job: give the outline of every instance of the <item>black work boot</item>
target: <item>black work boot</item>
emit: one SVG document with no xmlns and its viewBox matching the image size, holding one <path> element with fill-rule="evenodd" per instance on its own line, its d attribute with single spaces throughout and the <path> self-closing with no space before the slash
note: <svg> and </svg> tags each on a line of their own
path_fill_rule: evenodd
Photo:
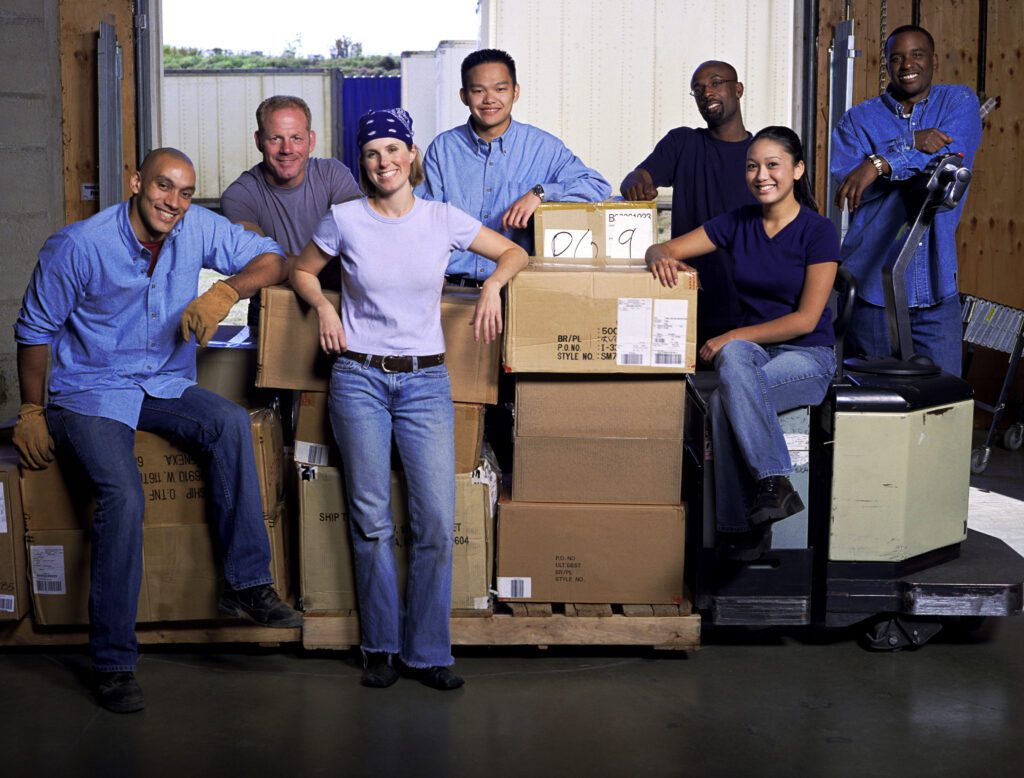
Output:
<svg viewBox="0 0 1024 778">
<path fill-rule="evenodd" d="M 759 480 L 757 484 L 757 491 L 748 515 L 748 519 L 752 527 L 768 525 L 786 518 L 804 510 L 804 504 L 787 477 L 783 476 L 771 476 Z"/>
<path fill-rule="evenodd" d="M 398 680 L 399 675 L 393 663 L 393 655 L 386 652 L 363 652 L 363 669 L 361 684 L 371 688 L 385 688 L 394 684 Z"/>
<path fill-rule="evenodd" d="M 456 689 L 464 685 L 464 679 L 447 666 L 434 666 L 427 668 L 417 668 L 405 666 L 406 674 L 431 688 L 444 691 Z"/>
<path fill-rule="evenodd" d="M 301 627 L 303 615 L 281 600 L 271 584 L 265 584 L 241 590 L 224 589 L 218 603 L 218 613 L 224 617 L 233 617 L 246 619 L 266 627 L 281 628 Z"/>
<path fill-rule="evenodd" d="M 133 672 L 96 672 L 96 698 L 100 705 L 107 710 L 117 713 L 130 713 L 144 710 L 144 699 L 142 690 L 136 680 Z"/>
</svg>

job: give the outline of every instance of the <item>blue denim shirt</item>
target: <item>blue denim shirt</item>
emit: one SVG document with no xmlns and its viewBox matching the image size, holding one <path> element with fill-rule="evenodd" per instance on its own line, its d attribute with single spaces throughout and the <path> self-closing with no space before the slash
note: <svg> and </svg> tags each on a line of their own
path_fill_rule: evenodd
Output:
<svg viewBox="0 0 1024 778">
<path fill-rule="evenodd" d="M 532 255 L 533 251 L 533 235 L 530 229 L 501 230 L 501 217 L 508 207 L 537 184 L 544 185 L 545 201 L 594 202 L 606 199 L 611 193 L 610 184 L 596 171 L 587 167 L 556 137 L 540 129 L 513 120 L 504 134 L 490 142 L 480 139 L 469 122 L 438 135 L 427 150 L 424 161 L 426 179 L 416 192 L 417 196 L 430 200 L 449 202 L 476 218 L 485 226 L 507 236 Z M 452 254 L 446 273 L 484 280 L 494 271 L 495 263 L 472 252 L 458 250 Z"/>
<path fill-rule="evenodd" d="M 858 281 L 858 296 L 871 304 L 884 305 L 882 268 L 902 247 L 901 227 L 917 213 L 909 213 L 902 196 L 907 180 L 923 171 L 929 161 L 936 156 L 915 149 L 913 132 L 936 127 L 953 138 L 954 142 L 937 153 L 963 152 L 966 166 L 971 167 L 981 139 L 981 125 L 978 99 L 970 88 L 962 85 L 933 85 L 928 96 L 905 114 L 901 104 L 887 92 L 851 108 L 842 118 L 832 134 L 830 173 L 839 183 L 872 153 L 882 156 L 892 168 L 891 178 L 877 180 L 864 191 L 861 206 L 853 213 L 842 247 L 842 260 Z M 965 197 L 955 209 L 938 214 L 919 245 L 906 276 L 909 305 L 913 307 L 931 306 L 957 294 L 956 230 L 965 202 Z"/>
<path fill-rule="evenodd" d="M 144 396 L 176 398 L 195 382 L 195 337 L 184 343 L 179 332 L 180 315 L 196 296 L 200 268 L 210 268 L 232 276 L 260 253 L 283 253 L 275 241 L 257 235 L 199 206 L 192 206 L 165 239 L 152 278 L 147 275 L 151 255 L 139 242 L 129 222 L 129 202 L 109 207 L 89 219 L 66 226 L 45 242 L 30 280 L 15 327 L 16 341 L 22 345 L 51 345 L 50 402 L 77 413 L 110 418 L 135 428 Z"/>
</svg>

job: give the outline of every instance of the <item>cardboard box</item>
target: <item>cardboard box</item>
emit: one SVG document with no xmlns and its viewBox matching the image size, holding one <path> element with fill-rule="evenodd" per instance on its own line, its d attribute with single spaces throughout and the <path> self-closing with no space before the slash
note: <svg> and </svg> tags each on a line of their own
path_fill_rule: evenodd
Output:
<svg viewBox="0 0 1024 778">
<path fill-rule="evenodd" d="M 192 455 L 152 432 L 137 431 L 135 451 L 146 502 L 144 520 L 146 526 L 159 526 L 193 524 L 200 525 L 206 522 L 205 482 L 201 466 Z M 91 486 L 84 472 L 74 461 L 64 459 L 38 471 L 24 470 L 21 475 L 21 488 L 27 530 L 78 529 L 90 526 L 95 505 Z M 283 495 L 283 444 L 280 418 L 275 410 L 262 409 L 249 412 L 265 519 L 273 512 Z"/>
<path fill-rule="evenodd" d="M 143 530 L 143 577 L 138 606 L 137 621 L 141 623 L 217 619 L 217 600 L 223 583 L 209 527 L 201 524 L 146 526 Z M 48 529 L 29 532 L 28 539 L 34 618 L 39 625 L 79 625 L 88 623 L 88 606 L 91 544 L 89 531 L 81 529 Z M 289 590 L 285 508 L 281 504 L 265 524 L 272 550 L 271 570 L 281 596 L 287 598 Z"/>
<path fill-rule="evenodd" d="M 302 605 L 306 612 L 356 610 L 357 605 L 349 528 L 342 475 L 338 469 L 328 467 L 314 468 L 301 468 L 302 478 L 299 489 L 300 515 L 300 589 Z M 492 486 L 468 474 L 456 475 L 456 505 L 452 592 L 452 609 L 486 609 L 488 605 L 493 539 L 493 501 L 495 497 Z M 400 591 L 404 589 L 407 571 L 408 535 L 405 486 L 399 474 L 393 472 L 391 497 L 392 519 L 395 526 L 394 550 L 399 578 Z"/>
<path fill-rule="evenodd" d="M 685 527 L 684 510 L 678 506 L 647 506 L 547 504 L 510 502 L 499 504 L 497 576 L 499 599 L 514 601 L 654 604 L 683 602 L 683 568 Z"/>
<path fill-rule="evenodd" d="M 320 349 L 317 314 L 303 303 L 289 287 L 276 286 L 262 289 L 257 377 L 256 385 L 260 387 L 328 392 L 331 361 Z M 442 295 L 441 316 L 446 346 L 446 362 L 451 378 L 453 400 L 457 402 L 480 403 L 497 403 L 497 383 L 500 355 L 500 340 L 487 344 L 474 341 L 471 323 L 479 291 L 475 289 L 447 288 Z M 325 292 L 326 298 L 334 304 L 338 303 L 339 293 Z"/>
<path fill-rule="evenodd" d="M 207 346 L 198 348 L 196 352 L 197 384 L 246 408 L 264 407 L 272 401 L 273 393 L 266 390 L 259 390 L 255 386 L 257 359 L 257 345 L 248 326 L 221 325 Z"/>
<path fill-rule="evenodd" d="M 297 463 L 315 466 L 340 466 L 340 455 L 334 442 L 329 417 L 327 392 L 299 392 L 295 415 L 295 435 L 294 458 Z M 470 473 L 479 464 L 484 431 L 484 405 L 469 403 L 454 403 L 454 426 L 456 473 Z"/>
<path fill-rule="evenodd" d="M 595 259 L 607 260 L 609 265 L 632 266 L 644 266 L 645 251 L 657 240 L 658 215 L 656 202 L 613 201 L 597 203 L 542 203 L 533 214 L 535 255 L 546 264 L 592 264 Z"/>
<path fill-rule="evenodd" d="M 508 285 L 504 354 L 505 370 L 518 373 L 646 373 L 665 374 L 694 372 L 696 363 L 696 273 L 680 274 L 680 282 L 675 288 L 663 287 L 648 271 L 634 270 L 554 269 L 533 265 L 517 275 Z"/>
<path fill-rule="evenodd" d="M 23 516 L 19 482 L 17 457 L 13 448 L 5 447 L 0 453 L 0 621 L 19 620 L 28 612 L 29 598 L 27 582 Z"/>
<path fill-rule="evenodd" d="M 516 415 L 512 494 L 515 501 L 576 503 L 679 504 L 681 497 L 682 469 L 682 437 L 685 382 L 682 378 L 664 376 L 532 376 L 519 378 L 516 389 Z"/>
</svg>

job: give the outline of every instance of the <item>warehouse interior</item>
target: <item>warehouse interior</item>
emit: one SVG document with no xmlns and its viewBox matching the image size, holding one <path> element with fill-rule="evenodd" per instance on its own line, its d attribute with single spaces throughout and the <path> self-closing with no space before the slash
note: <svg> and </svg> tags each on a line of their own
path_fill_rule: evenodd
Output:
<svg viewBox="0 0 1024 778">
<path fill-rule="evenodd" d="M 83 628 L 63 624 L 35 629 L 0 620 L 0 694 L 7 724 L 0 729 L 3 775 L 20 776 L 58 770 L 67 775 L 202 773 L 393 775 L 788 775 L 847 775 L 880 770 L 934 775 L 1015 774 L 1024 752 L 1018 729 L 1024 709 L 1024 620 L 1017 617 L 952 620 L 926 645 L 890 652 L 865 650 L 862 627 L 775 626 L 726 628 L 677 609 L 682 631 L 629 645 L 577 636 L 572 646 L 546 640 L 543 624 L 522 641 L 468 640 L 453 651 L 466 688 L 442 695 L 407 678 L 385 691 L 361 687 L 355 620 L 318 621 L 315 639 L 206 621 L 146 626 L 139 672 L 149 703 L 141 716 L 114 716 L 96 706 L 89 692 L 90 665 Z M 139 16 L 159 17 L 162 0 L 8 0 L 0 16 L 0 104 L 7 119 L 0 128 L 0 157 L 8 184 L 0 194 L 0 268 L 7 280 L 0 298 L 0 320 L 11 328 L 42 241 L 68 223 L 87 218 L 128 190 L 111 195 L 101 173 L 112 150 L 120 157 L 120 183 L 125 187 L 160 111 L 145 95 L 159 77 L 159 26 L 140 27 Z M 859 54 L 853 64 L 852 101 L 856 104 L 880 92 L 882 31 L 913 20 L 932 31 L 941 60 L 940 82 L 967 84 L 999 105 L 986 118 L 967 205 L 957 234 L 960 292 L 1009 308 L 1024 309 L 1018 194 L 1024 171 L 1020 134 L 1024 94 L 1019 88 L 1024 4 L 1005 0 L 794 0 L 801 46 L 798 132 L 814 137 L 812 171 L 818 202 L 826 201 L 830 49 L 838 21 L 855 18 Z M 1009 535 L 1024 538 L 1024 452 L 994 445 L 985 469 L 971 477 L 972 499 L 988 500 L 987 527 L 1010 527 Z M 121 47 L 120 124 L 104 144 L 97 70 L 100 20 L 111 24 Z M 1007 372 L 1006 352 L 978 348 L 966 378 L 979 401 L 995 402 Z M 10 336 L 0 343 L 0 418 L 14 420 L 19 404 L 15 342 Z M 1016 376 L 997 437 L 1023 418 L 1024 377 Z M 993 416 L 979 409 L 974 416 L 973 447 L 983 445 Z"/>
</svg>

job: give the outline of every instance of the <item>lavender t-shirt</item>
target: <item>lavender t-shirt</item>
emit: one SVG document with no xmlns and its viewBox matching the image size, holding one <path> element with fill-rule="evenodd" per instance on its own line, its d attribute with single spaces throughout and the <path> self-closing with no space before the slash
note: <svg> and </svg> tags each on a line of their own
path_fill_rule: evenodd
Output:
<svg viewBox="0 0 1024 778">
<path fill-rule="evenodd" d="M 401 218 L 384 217 L 373 210 L 366 198 L 332 206 L 313 234 L 312 240 L 327 254 L 340 256 L 342 269 L 341 316 L 349 349 L 358 352 L 385 355 L 432 355 L 446 350 L 440 318 L 440 301 L 445 272 L 451 253 L 456 250 L 467 250 L 480 232 L 482 223 L 448 203 L 416 199 L 410 212 Z"/>
</svg>

